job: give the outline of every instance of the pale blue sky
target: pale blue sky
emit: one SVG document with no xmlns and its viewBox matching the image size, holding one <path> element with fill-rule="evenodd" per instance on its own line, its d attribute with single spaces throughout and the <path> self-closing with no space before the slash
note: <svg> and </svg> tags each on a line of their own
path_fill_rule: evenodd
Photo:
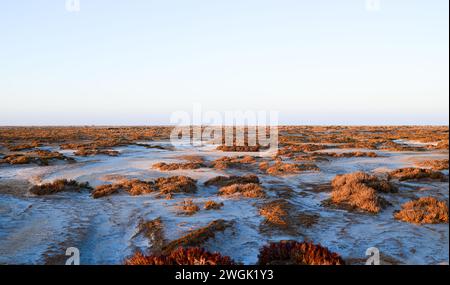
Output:
<svg viewBox="0 0 450 285">
<path fill-rule="evenodd" d="M 171 112 L 179 110 L 191 111 L 193 103 L 201 103 L 204 110 L 279 110 L 281 124 L 448 124 L 449 108 L 449 13 L 449 0 L 380 0 L 380 11 L 366 10 L 366 0 L 140 0 L 80 0 L 81 10 L 77 13 L 65 11 L 65 0 L 0 0 L 0 125 L 131 124 L 131 125 L 168 124 Z"/>
</svg>

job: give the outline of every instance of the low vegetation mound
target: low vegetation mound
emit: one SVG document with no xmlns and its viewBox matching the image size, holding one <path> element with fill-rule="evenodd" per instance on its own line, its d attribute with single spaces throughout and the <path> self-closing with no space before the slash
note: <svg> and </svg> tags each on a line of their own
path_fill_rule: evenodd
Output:
<svg viewBox="0 0 450 285">
<path fill-rule="evenodd" d="M 435 171 L 431 169 L 408 167 L 409 168 L 404 168 L 398 169 L 393 171 L 388 174 L 390 179 L 397 179 L 400 181 L 411 180 L 415 180 L 428 179 L 435 180 L 446 181 L 446 176 L 442 173 L 438 171 Z"/>
<path fill-rule="evenodd" d="M 100 155 L 117 156 L 121 153 L 118 151 L 106 149 L 99 149 L 93 148 L 91 149 L 81 148 L 74 152 L 74 155 L 79 156 L 91 156 Z"/>
<path fill-rule="evenodd" d="M 205 210 L 217 210 L 223 207 L 224 205 L 224 203 L 222 202 L 217 202 L 210 200 L 205 202 L 204 207 Z"/>
<path fill-rule="evenodd" d="M 261 184 L 252 183 L 248 183 L 244 184 L 236 183 L 238 184 L 234 184 L 227 186 L 225 186 L 219 189 L 219 195 L 226 196 L 237 196 L 251 198 L 262 198 L 266 197 L 264 189 L 259 185 Z"/>
<path fill-rule="evenodd" d="M 122 190 L 127 192 L 133 196 L 146 194 L 154 192 L 158 192 L 161 194 L 184 193 L 194 193 L 197 189 L 196 180 L 185 176 L 174 176 L 170 177 L 161 177 L 151 181 L 142 181 L 137 179 L 129 180 L 122 180 L 116 183 L 97 186 L 92 193 L 92 198 L 98 198 L 110 195 L 118 192 Z"/>
<path fill-rule="evenodd" d="M 50 162 L 54 160 L 61 160 L 71 162 L 75 161 L 73 158 L 69 158 L 58 152 L 54 152 L 45 150 L 35 150 L 23 153 L 17 153 L 6 155 L 0 160 L 0 164 L 5 163 L 13 165 L 28 164 L 33 163 L 44 166 L 48 166 Z"/>
<path fill-rule="evenodd" d="M 261 249 L 258 256 L 258 264 L 261 265 L 344 265 L 345 263 L 343 259 L 336 253 L 330 251 L 326 248 L 320 245 L 316 245 L 310 242 L 283 241 L 269 243 Z"/>
<path fill-rule="evenodd" d="M 33 186 L 30 190 L 31 193 L 37 195 L 47 195 L 65 191 L 70 192 L 79 192 L 83 190 L 90 190 L 92 189 L 87 182 L 83 183 L 80 183 L 74 180 L 59 179 L 52 182 Z"/>
<path fill-rule="evenodd" d="M 438 171 L 442 170 L 449 169 L 449 160 L 447 159 L 443 159 L 441 160 L 427 160 L 416 163 L 419 167 L 431 168 L 433 170 Z"/>
<path fill-rule="evenodd" d="M 387 203 L 383 198 L 378 196 L 379 192 L 385 193 L 396 192 L 397 188 L 389 182 L 363 172 L 349 173 L 351 174 L 338 175 L 333 179 L 332 184 L 333 190 L 332 190 L 330 202 L 341 206 L 349 210 L 357 209 L 372 213 L 378 213 Z"/>
<path fill-rule="evenodd" d="M 198 169 L 203 167 L 207 167 L 202 163 L 193 162 L 179 163 L 172 163 L 158 162 L 160 163 L 153 164 L 152 168 L 164 171 L 182 170 L 193 169 Z"/>
<path fill-rule="evenodd" d="M 206 186 L 216 186 L 220 187 L 227 186 L 234 184 L 241 184 L 252 183 L 259 184 L 259 178 L 255 175 L 247 175 L 243 176 L 218 176 L 208 180 L 203 184 Z"/>
<path fill-rule="evenodd" d="M 319 171 L 320 169 L 314 164 L 301 164 L 285 163 L 281 161 L 276 161 L 275 163 L 271 165 L 267 162 L 264 162 L 259 165 L 260 170 L 264 170 L 267 174 L 276 176 L 280 176 L 294 174 L 306 171 Z"/>
<path fill-rule="evenodd" d="M 235 263 L 231 258 L 227 256 L 223 256 L 219 253 L 211 253 L 201 248 L 196 247 L 194 248 L 184 248 L 180 247 L 180 248 L 174 250 L 167 254 L 150 255 L 146 256 L 140 252 L 137 252 L 132 256 L 125 260 L 125 265 L 234 265 Z"/>
<path fill-rule="evenodd" d="M 402 205 L 402 209 L 394 214 L 394 217 L 399 220 L 406 222 L 420 224 L 427 224 L 448 223 L 449 219 L 449 212 L 447 204 L 443 201 L 440 201 L 432 197 L 423 197 L 416 200 L 410 201 Z"/>
<path fill-rule="evenodd" d="M 255 158 L 251 156 L 245 156 L 229 157 L 225 156 L 220 158 L 213 161 L 212 163 L 212 167 L 216 169 L 238 168 L 241 168 L 252 164 L 256 162 Z"/>
<path fill-rule="evenodd" d="M 196 204 L 194 203 L 192 199 L 185 199 L 178 204 L 177 207 L 179 210 L 179 214 L 189 216 L 191 216 L 198 212 L 200 209 L 200 207 Z"/>
</svg>

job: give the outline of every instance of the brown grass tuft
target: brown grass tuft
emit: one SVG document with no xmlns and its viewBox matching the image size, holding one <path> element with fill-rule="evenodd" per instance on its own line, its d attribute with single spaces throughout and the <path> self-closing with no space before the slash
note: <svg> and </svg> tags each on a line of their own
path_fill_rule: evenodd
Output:
<svg viewBox="0 0 450 285">
<path fill-rule="evenodd" d="M 164 177 L 158 178 L 153 181 L 142 181 L 137 179 L 129 180 L 123 180 L 113 184 L 101 185 L 95 188 L 92 194 L 93 198 L 99 198 L 116 193 L 121 190 L 123 190 L 134 196 L 146 194 L 154 192 L 159 192 L 160 194 L 185 193 L 193 193 L 197 190 L 196 182 L 194 179 L 184 176 L 174 176 L 170 177 Z"/>
<path fill-rule="evenodd" d="M 125 260 L 125 265 L 234 265 L 235 263 L 231 258 L 227 256 L 223 256 L 218 253 L 211 253 L 203 249 L 199 248 L 182 248 L 180 247 L 167 254 L 152 255 L 146 256 L 141 253 L 142 252 L 137 252 L 132 256 Z"/>
<path fill-rule="evenodd" d="M 435 180 L 446 181 L 446 177 L 443 173 L 430 169 L 416 168 L 410 167 L 408 168 L 404 168 L 398 169 L 393 171 L 388 174 L 390 179 L 394 178 L 399 180 L 400 181 L 411 180 L 430 179 Z"/>
<path fill-rule="evenodd" d="M 270 175 L 277 175 L 275 176 L 294 174 L 305 171 L 317 171 L 320 169 L 314 164 L 298 164 L 284 163 L 280 161 L 276 161 L 273 165 L 266 168 L 265 171 Z M 264 169 L 265 165 L 260 165 L 260 169 Z"/>
<path fill-rule="evenodd" d="M 188 162 L 186 163 L 172 163 L 158 162 L 160 163 L 153 164 L 152 168 L 161 170 L 162 171 L 169 171 L 178 170 L 183 169 L 181 170 L 194 169 L 198 169 L 204 167 L 205 167 L 205 165 L 201 163 Z"/>
<path fill-rule="evenodd" d="M 316 245 L 310 242 L 282 241 L 278 242 L 273 242 L 263 247 L 260 251 L 258 258 L 258 264 L 261 265 L 344 265 L 345 263 L 343 259 L 336 253 L 331 252 L 326 248 L 320 245 Z"/>
<path fill-rule="evenodd" d="M 394 214 L 395 218 L 402 221 L 407 222 L 419 224 L 427 224 L 448 223 L 449 219 L 449 212 L 447 204 L 443 201 L 439 201 L 432 197 L 423 197 L 416 200 L 410 201 L 402 205 L 402 209 Z"/>
<path fill-rule="evenodd" d="M 444 159 L 442 160 L 429 160 L 421 161 L 416 163 L 417 166 L 422 167 L 430 168 L 433 170 L 437 171 L 442 170 L 449 169 L 449 161 L 448 159 Z"/>
<path fill-rule="evenodd" d="M 244 176 L 218 176 L 208 180 L 203 184 L 206 186 L 219 186 L 217 187 L 228 186 L 234 184 L 241 183 L 239 184 L 252 183 L 259 183 L 259 178 L 255 175 L 246 175 Z"/>
<path fill-rule="evenodd" d="M 60 179 L 52 182 L 40 185 L 36 185 L 31 188 L 30 192 L 36 195 L 47 195 L 56 193 L 64 191 L 71 192 L 79 192 L 82 190 L 90 190 L 92 189 L 87 182 L 83 183 L 78 183 L 77 181 L 73 180 Z"/>
<path fill-rule="evenodd" d="M 211 200 L 207 201 L 206 201 L 204 205 L 204 209 L 207 210 L 217 210 L 224 206 L 224 203 L 222 202 L 219 203 Z"/>
<path fill-rule="evenodd" d="M 266 196 L 264 191 L 262 187 L 258 184 L 254 183 L 247 183 L 245 184 L 234 184 L 227 186 L 225 186 L 219 189 L 219 195 L 226 196 L 240 196 L 250 198 L 263 198 Z"/>
<path fill-rule="evenodd" d="M 177 205 L 177 207 L 180 211 L 179 215 L 180 214 L 188 216 L 191 216 L 198 212 L 200 210 L 199 206 L 194 203 L 192 199 L 185 199 Z"/>
<path fill-rule="evenodd" d="M 338 175 L 333 179 L 332 184 L 333 190 L 331 194 L 331 203 L 339 205 L 349 210 L 358 209 L 372 213 L 378 213 L 387 203 L 384 199 L 378 196 L 377 192 L 396 192 L 397 188 L 388 182 L 377 178 L 378 177 L 361 172 L 349 173 L 351 174 Z"/>
<path fill-rule="evenodd" d="M 256 162 L 255 158 L 251 156 L 228 157 L 225 156 L 215 160 L 212 162 L 212 166 L 217 169 L 237 168 L 241 168 L 245 166 L 247 166 Z"/>
</svg>

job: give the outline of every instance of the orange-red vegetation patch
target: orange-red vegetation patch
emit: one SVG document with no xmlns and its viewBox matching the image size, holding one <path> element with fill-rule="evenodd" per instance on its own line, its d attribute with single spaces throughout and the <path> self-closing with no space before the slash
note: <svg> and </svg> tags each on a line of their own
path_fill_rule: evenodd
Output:
<svg viewBox="0 0 450 285">
<path fill-rule="evenodd" d="M 231 258 L 227 256 L 223 256 L 219 253 L 211 253 L 201 248 L 183 248 L 179 248 L 174 250 L 167 254 L 150 255 L 146 256 L 140 252 L 137 252 L 132 256 L 125 260 L 125 265 L 234 265 L 235 263 Z"/>
<path fill-rule="evenodd" d="M 260 164 L 259 168 L 262 170 L 265 170 L 267 174 L 271 175 L 280 176 L 285 175 L 294 174 L 306 171 L 319 171 L 320 169 L 314 164 L 302 164 L 284 163 L 280 161 L 276 161 L 273 165 L 265 164 Z"/>
<path fill-rule="evenodd" d="M 284 203 L 280 201 L 274 201 L 265 204 L 260 207 L 259 212 L 264 218 L 265 216 L 266 222 L 267 222 L 271 224 L 279 225 L 283 226 L 287 224 L 286 220 L 288 215 L 286 208 L 285 203 Z"/>
<path fill-rule="evenodd" d="M 449 219 L 449 212 L 447 204 L 443 201 L 440 201 L 432 197 L 423 197 L 416 200 L 410 201 L 402 205 L 402 209 L 394 214 L 395 218 L 402 221 L 407 222 L 419 224 L 427 224 L 448 223 Z"/>
<path fill-rule="evenodd" d="M 344 265 L 345 263 L 343 259 L 336 253 L 329 251 L 327 248 L 320 245 L 316 245 L 310 242 L 284 241 L 272 242 L 262 248 L 259 253 L 258 260 L 258 265 Z"/>
<path fill-rule="evenodd" d="M 7 163 L 12 165 L 19 164 L 24 164 L 35 163 L 39 165 L 45 165 L 43 166 L 49 165 L 50 161 L 57 160 L 62 160 L 70 162 L 74 162 L 74 159 L 65 156 L 58 152 L 54 152 L 45 150 L 40 150 L 39 149 L 23 153 L 16 153 L 4 156 L 0 161 L 0 163 Z"/>
<path fill-rule="evenodd" d="M 158 162 L 160 163 L 153 164 L 152 168 L 161 170 L 162 171 L 170 171 L 184 169 L 182 170 L 192 169 L 196 169 L 200 168 L 205 167 L 205 165 L 201 163 L 192 162 L 182 163 L 172 163 Z"/>
<path fill-rule="evenodd" d="M 238 184 L 255 183 L 259 184 L 259 178 L 255 175 L 247 175 L 243 176 L 218 176 L 208 180 L 203 184 L 206 186 L 216 186 L 220 187 L 227 186 L 234 184 Z"/>
<path fill-rule="evenodd" d="M 178 239 L 172 241 L 167 244 L 163 247 L 163 252 L 166 253 L 170 252 L 175 249 L 179 247 L 195 247 L 201 245 L 209 239 L 214 238 L 218 232 L 222 232 L 233 225 L 233 222 L 229 222 L 221 219 L 217 220 L 214 220 L 204 227 L 199 228 L 191 231 L 186 234 Z"/>
<path fill-rule="evenodd" d="M 225 186 L 219 189 L 219 195 L 226 196 L 238 196 L 250 198 L 262 198 L 266 197 L 264 189 L 259 185 L 261 184 L 251 183 L 247 183 L 245 184 L 234 184 L 227 186 Z"/>
<path fill-rule="evenodd" d="M 382 197 L 378 196 L 377 192 L 382 192 L 386 193 L 391 192 L 396 192 L 397 188 L 389 182 L 363 172 L 349 173 L 351 174 L 338 175 L 333 179 L 332 184 L 333 189 L 330 200 L 331 204 L 336 204 L 349 210 L 357 209 L 373 213 L 378 213 L 387 203 Z"/>
<path fill-rule="evenodd" d="M 420 167 L 430 168 L 433 170 L 437 171 L 442 170 L 449 169 L 449 160 L 447 159 L 444 159 L 440 160 L 428 160 L 417 162 L 416 165 Z"/>
<path fill-rule="evenodd" d="M 325 156 L 339 158 L 361 157 L 379 157 L 379 155 L 377 153 L 373 152 L 343 152 L 339 153 L 333 152 L 316 152 L 315 155 L 321 156 Z"/>
<path fill-rule="evenodd" d="M 224 205 L 224 203 L 222 202 L 217 202 L 210 200 L 205 202 L 204 207 L 205 210 L 217 210 L 223 207 Z"/>
<path fill-rule="evenodd" d="M 244 145 L 242 146 L 233 145 L 233 146 L 220 145 L 215 149 L 225 152 L 256 152 L 260 151 L 261 147 L 259 145 L 253 146 Z"/>
<path fill-rule="evenodd" d="M 400 181 L 409 180 L 431 179 L 434 180 L 446 181 L 446 177 L 443 173 L 429 169 L 428 169 L 410 167 L 408 168 L 403 168 L 395 170 L 389 173 L 389 177 L 390 179 L 394 178 L 400 180 Z"/>
<path fill-rule="evenodd" d="M 212 166 L 217 169 L 238 168 L 245 166 L 247 166 L 256 162 L 255 158 L 251 156 L 250 156 L 227 157 L 225 156 L 215 160 L 212 162 Z"/>
<path fill-rule="evenodd" d="M 289 145 L 285 146 L 278 151 L 278 155 L 288 156 L 289 157 L 294 155 L 295 154 L 307 152 L 311 152 L 324 149 L 329 148 L 328 146 L 320 144 L 292 144 L 294 145 Z"/>
<path fill-rule="evenodd" d="M 196 180 L 186 176 L 172 176 L 170 177 L 162 177 L 155 179 L 155 183 L 158 189 L 161 194 L 178 193 L 195 193 L 197 189 Z"/>
<path fill-rule="evenodd" d="M 56 193 L 64 191 L 71 192 L 79 192 L 82 190 L 90 190 L 92 189 L 87 182 L 83 183 L 80 183 L 74 180 L 59 179 L 49 183 L 38 185 L 33 186 L 30 190 L 30 192 L 36 195 L 47 195 Z"/>
<path fill-rule="evenodd" d="M 38 147 L 42 145 L 40 143 L 35 141 L 30 143 L 24 144 L 9 145 L 6 147 L 10 150 L 8 151 L 19 151 L 32 149 Z"/>
<path fill-rule="evenodd" d="M 194 203 L 192 199 L 185 199 L 177 205 L 177 207 L 180 211 L 179 214 L 189 216 L 191 216 L 198 212 L 200 210 L 199 206 Z"/>
<path fill-rule="evenodd" d="M 170 177 L 161 177 L 151 181 L 142 181 L 137 179 L 129 180 L 123 180 L 113 184 L 99 185 L 101 186 L 96 187 L 92 193 L 93 198 L 99 198 L 116 193 L 121 190 L 127 191 L 130 195 L 140 195 L 154 192 L 158 192 L 162 194 L 183 193 L 194 193 L 197 188 L 195 180 L 189 177 L 183 176 L 174 176 Z"/>
<path fill-rule="evenodd" d="M 79 156 L 87 156 L 104 155 L 113 156 L 117 156 L 121 153 L 119 151 L 104 149 L 99 149 L 93 148 L 91 149 L 81 148 L 74 152 L 74 155 Z"/>
</svg>

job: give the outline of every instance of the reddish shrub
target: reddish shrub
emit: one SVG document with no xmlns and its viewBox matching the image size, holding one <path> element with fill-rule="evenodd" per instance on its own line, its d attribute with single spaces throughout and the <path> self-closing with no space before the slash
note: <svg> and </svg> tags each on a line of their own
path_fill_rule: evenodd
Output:
<svg viewBox="0 0 450 285">
<path fill-rule="evenodd" d="M 234 184 L 227 186 L 225 186 L 219 189 L 219 195 L 228 196 L 236 195 L 251 198 L 261 198 L 265 197 L 265 193 L 263 189 L 259 184 L 253 183 L 247 183 L 245 184 Z"/>
<path fill-rule="evenodd" d="M 344 265 L 345 263 L 343 259 L 336 253 L 330 252 L 327 248 L 308 242 L 284 241 L 273 242 L 263 247 L 260 251 L 258 258 L 258 264 L 261 265 Z"/>
<path fill-rule="evenodd" d="M 92 189 L 87 182 L 85 183 L 78 183 L 77 181 L 73 180 L 60 179 L 52 182 L 40 185 L 36 185 L 31 188 L 30 192 L 36 195 L 47 195 L 64 191 L 73 192 L 79 192 L 82 190 L 90 190 Z"/>
<path fill-rule="evenodd" d="M 259 178 L 255 175 L 247 175 L 243 176 L 218 176 L 208 180 L 203 184 L 206 186 L 220 186 L 218 187 L 224 186 L 228 186 L 230 185 L 240 183 L 238 184 L 255 183 L 259 183 Z"/>
<path fill-rule="evenodd" d="M 201 248 L 183 248 L 181 247 L 167 254 L 152 255 L 146 256 L 139 252 L 137 252 L 132 256 L 125 260 L 125 265 L 234 265 L 235 263 L 231 258 L 227 256 L 223 256 L 218 253 L 211 253 Z"/>
<path fill-rule="evenodd" d="M 378 196 L 377 192 L 393 192 L 397 191 L 397 188 L 388 182 L 377 178 L 378 177 L 361 172 L 349 173 L 351 174 L 338 175 L 333 179 L 332 184 L 333 190 L 331 194 L 331 203 L 340 205 L 350 210 L 357 209 L 373 213 L 378 213 L 387 203 L 384 199 Z"/>
<path fill-rule="evenodd" d="M 443 201 L 439 201 L 432 197 L 423 197 L 416 200 L 410 201 L 402 205 L 402 209 L 394 214 L 394 216 L 396 219 L 411 223 L 422 224 L 448 223 L 449 219 L 449 213 L 447 204 Z"/>
<path fill-rule="evenodd" d="M 401 181 L 407 180 L 422 179 L 429 179 L 445 181 L 446 177 L 443 173 L 429 169 L 417 168 L 409 167 L 411 168 L 403 168 L 395 170 L 389 173 L 389 177 L 390 179 L 395 178 L 400 180 Z"/>
</svg>

